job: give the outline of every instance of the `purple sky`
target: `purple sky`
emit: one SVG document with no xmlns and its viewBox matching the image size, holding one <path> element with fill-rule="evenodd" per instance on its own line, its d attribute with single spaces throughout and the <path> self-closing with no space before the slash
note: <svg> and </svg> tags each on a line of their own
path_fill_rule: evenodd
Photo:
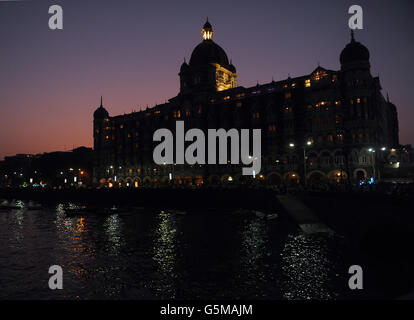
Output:
<svg viewBox="0 0 414 320">
<path fill-rule="evenodd" d="M 112 116 L 160 103 L 176 95 L 179 89 L 178 71 L 184 57 L 189 60 L 192 50 L 201 40 L 201 29 L 207 15 L 215 30 L 214 39 L 225 50 L 237 69 L 239 85 L 248 86 L 277 80 L 308 74 L 316 68 L 318 63 L 325 68 L 339 69 L 339 53 L 350 40 L 347 9 L 356 1 L 329 0 L 320 1 L 128 1 L 55 0 L 49 1 L 0 2 L 0 158 L 18 153 L 38 153 L 57 150 L 68 150 L 81 145 L 92 146 L 92 115 L 103 94 L 104 105 Z M 389 91 L 391 101 L 397 105 L 400 123 L 400 143 L 414 143 L 414 126 L 410 123 L 414 118 L 412 87 L 414 75 L 414 45 L 412 41 L 414 2 L 410 0 L 357 1 L 364 8 L 364 30 L 356 32 L 356 39 L 368 47 L 371 53 L 371 73 L 380 76 L 384 96 Z M 64 29 L 59 31 L 48 30 L 48 7 L 53 4 L 62 5 L 64 14 Z"/>
</svg>

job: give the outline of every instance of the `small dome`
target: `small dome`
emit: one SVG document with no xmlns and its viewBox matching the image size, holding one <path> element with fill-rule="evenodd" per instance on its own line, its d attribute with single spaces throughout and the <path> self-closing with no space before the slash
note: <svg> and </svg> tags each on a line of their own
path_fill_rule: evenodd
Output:
<svg viewBox="0 0 414 320">
<path fill-rule="evenodd" d="M 346 64 L 350 62 L 361 61 L 369 61 L 370 55 L 369 51 L 365 46 L 360 43 L 355 41 L 354 36 L 353 30 L 352 29 L 351 36 L 351 42 L 345 47 L 341 53 L 340 57 L 340 61 L 342 65 Z"/>
<path fill-rule="evenodd" d="M 109 117 L 109 113 L 107 111 L 103 106 L 102 101 L 102 95 L 101 97 L 101 102 L 100 107 L 95 110 L 94 114 L 94 118 L 97 119 L 103 119 Z"/>
<path fill-rule="evenodd" d="M 109 117 L 109 115 L 106 109 L 101 106 L 99 108 L 95 110 L 94 114 L 94 118 L 99 119 L 103 119 Z"/>
<path fill-rule="evenodd" d="M 185 72 L 189 70 L 189 65 L 184 61 L 180 68 L 180 72 Z"/>
<path fill-rule="evenodd" d="M 224 50 L 218 45 L 211 40 L 206 40 L 201 43 L 193 50 L 190 61 L 190 66 L 202 66 L 206 65 L 210 63 L 217 63 L 223 66 L 228 66 L 229 64 L 228 58 Z"/>
<path fill-rule="evenodd" d="M 212 29 L 212 26 L 209 22 L 207 17 L 207 20 L 203 27 L 203 29 Z"/>
</svg>

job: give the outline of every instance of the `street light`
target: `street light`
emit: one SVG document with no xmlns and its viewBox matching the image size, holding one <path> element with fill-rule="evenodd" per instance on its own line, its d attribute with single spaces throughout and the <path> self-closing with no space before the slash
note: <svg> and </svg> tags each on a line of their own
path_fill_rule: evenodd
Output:
<svg viewBox="0 0 414 320">
<path fill-rule="evenodd" d="M 306 147 L 308 146 L 312 146 L 313 142 L 310 140 L 309 139 L 303 147 L 302 146 L 303 150 L 304 172 L 304 183 L 306 188 L 307 186 L 307 176 L 306 178 L 307 172 L 306 155 Z M 294 143 L 290 143 L 289 146 L 290 148 L 294 148 L 295 146 L 295 144 Z"/>
<path fill-rule="evenodd" d="M 368 151 L 371 152 L 372 165 L 373 175 L 374 180 L 376 180 L 376 175 L 375 160 L 375 155 L 374 157 L 375 149 L 373 148 L 369 148 Z"/>
</svg>

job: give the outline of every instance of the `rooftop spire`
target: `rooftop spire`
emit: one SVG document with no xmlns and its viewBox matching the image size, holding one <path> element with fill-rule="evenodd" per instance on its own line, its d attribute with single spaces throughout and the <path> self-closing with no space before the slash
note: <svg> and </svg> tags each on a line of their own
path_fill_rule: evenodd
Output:
<svg viewBox="0 0 414 320">
<path fill-rule="evenodd" d="M 102 95 L 101 98 L 100 106 L 103 107 Z"/>
<path fill-rule="evenodd" d="M 352 28 L 351 30 L 351 42 L 355 42 L 354 34 L 354 30 Z"/>
</svg>

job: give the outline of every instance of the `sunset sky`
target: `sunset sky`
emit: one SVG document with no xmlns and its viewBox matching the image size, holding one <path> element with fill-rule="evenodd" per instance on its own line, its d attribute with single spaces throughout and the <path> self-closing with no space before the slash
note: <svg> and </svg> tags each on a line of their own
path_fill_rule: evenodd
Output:
<svg viewBox="0 0 414 320">
<path fill-rule="evenodd" d="M 247 87 L 262 83 L 286 79 L 289 74 L 293 77 L 311 73 L 319 63 L 323 67 L 336 70 L 340 68 L 339 55 L 350 39 L 348 8 L 353 4 L 360 4 L 364 10 L 364 30 L 356 31 L 356 40 L 367 46 L 371 54 L 371 74 L 380 76 L 384 96 L 389 93 L 391 101 L 397 105 L 400 124 L 400 140 L 402 144 L 414 143 L 414 108 L 413 104 L 414 52 L 413 33 L 414 27 L 414 2 L 410 0 L 344 1 L 340 0 L 310 1 L 156 1 L 104 1 L 81 0 L 55 1 L 0 1 L 0 158 L 18 153 L 39 153 L 58 150 L 68 150 L 81 145 L 92 146 L 92 114 L 99 105 L 102 94 L 105 107 L 111 115 L 118 115 L 161 103 L 177 94 L 179 89 L 178 71 L 185 56 L 188 61 L 194 47 L 201 42 L 201 29 L 207 15 L 215 31 L 214 39 L 225 51 L 237 69 L 239 85 Z M 48 27 L 48 7 L 56 3 L 63 7 L 64 30 L 51 31 Z"/>
</svg>

